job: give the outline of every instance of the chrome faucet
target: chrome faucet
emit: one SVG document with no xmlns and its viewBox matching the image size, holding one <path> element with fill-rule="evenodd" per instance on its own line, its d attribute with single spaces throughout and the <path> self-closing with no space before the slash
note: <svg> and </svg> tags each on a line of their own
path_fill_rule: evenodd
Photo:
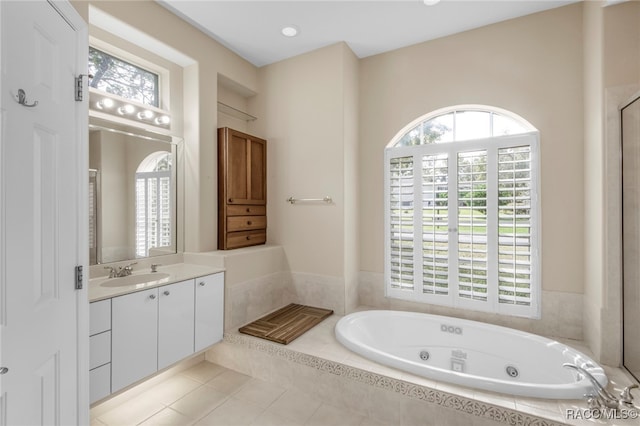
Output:
<svg viewBox="0 0 640 426">
<path fill-rule="evenodd" d="M 117 268 L 117 269 L 113 267 L 109 266 L 105 266 L 104 269 L 108 269 L 109 271 L 109 278 L 112 278 L 123 277 L 131 275 L 131 274 L 133 270 L 132 266 L 136 264 L 137 264 L 137 262 L 133 262 L 123 267 L 122 266 Z"/>
<path fill-rule="evenodd" d="M 603 408 L 605 407 L 613 410 L 617 410 L 621 408 L 634 408 L 633 403 L 633 397 L 630 392 L 632 388 L 637 388 L 638 384 L 633 384 L 625 388 L 620 395 L 620 398 L 616 397 L 603 387 L 591 373 L 584 368 L 574 364 L 564 362 L 563 367 L 576 370 L 579 374 L 585 377 L 591 382 L 596 393 L 596 395 L 591 394 L 585 395 L 589 408 Z"/>
<path fill-rule="evenodd" d="M 117 270 L 113 267 L 109 266 L 105 266 L 104 269 L 108 269 L 109 271 L 109 278 L 113 278 L 117 277 Z"/>
<path fill-rule="evenodd" d="M 132 266 L 138 263 L 136 262 L 132 262 L 123 267 L 118 268 L 117 277 L 122 277 L 131 275 L 133 270 Z"/>
</svg>

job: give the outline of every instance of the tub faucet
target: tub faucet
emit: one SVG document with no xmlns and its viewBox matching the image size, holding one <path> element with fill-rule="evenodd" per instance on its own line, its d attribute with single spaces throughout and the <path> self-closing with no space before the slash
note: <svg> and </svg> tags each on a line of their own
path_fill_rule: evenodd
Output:
<svg viewBox="0 0 640 426">
<path fill-rule="evenodd" d="M 637 384 L 633 384 L 629 386 L 628 386 L 621 392 L 620 397 L 620 402 L 625 405 L 628 406 L 632 406 L 633 404 L 633 396 L 631 393 L 631 389 L 637 388 L 640 386 Z"/>
<path fill-rule="evenodd" d="M 589 408 L 601 408 L 605 407 L 611 409 L 616 410 L 620 408 L 624 408 L 633 407 L 633 397 L 629 391 L 639 385 L 633 385 L 626 387 L 620 395 L 620 399 L 613 395 L 603 387 L 591 373 L 582 367 L 569 363 L 564 363 L 563 367 L 573 369 L 577 371 L 591 382 L 597 394 L 595 395 L 586 395 L 588 402 Z"/>
</svg>

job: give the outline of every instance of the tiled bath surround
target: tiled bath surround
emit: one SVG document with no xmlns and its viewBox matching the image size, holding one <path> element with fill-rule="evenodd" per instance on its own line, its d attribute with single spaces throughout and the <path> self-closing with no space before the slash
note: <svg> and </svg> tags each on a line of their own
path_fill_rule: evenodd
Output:
<svg viewBox="0 0 640 426">
<path fill-rule="evenodd" d="M 548 337 L 583 340 L 583 294 L 542 290 L 542 314 L 540 319 L 531 319 L 472 311 L 386 298 L 384 294 L 384 274 L 360 271 L 357 283 L 347 284 L 344 277 L 339 277 L 291 271 L 283 247 L 275 245 L 265 245 L 223 252 L 219 251 L 207 253 L 185 253 L 184 262 L 224 267 L 226 271 L 225 280 L 225 330 L 234 330 L 266 314 L 290 303 L 300 303 L 333 310 L 337 315 L 345 315 L 354 309 L 347 307 L 347 300 L 358 299 L 358 304 L 377 309 L 406 310 L 470 319 L 514 328 Z"/>
<path fill-rule="evenodd" d="M 384 274 L 378 273 L 361 271 L 359 283 L 359 298 L 360 304 L 378 309 L 393 310 L 402 310 L 450 316 L 489 323 L 513 328 L 549 337 L 583 340 L 582 327 L 583 295 L 574 293 L 542 291 L 542 314 L 539 320 L 494 314 L 412 302 L 396 299 L 386 298 L 384 294 Z"/>
<path fill-rule="evenodd" d="M 232 331 L 225 333 L 225 340 L 206 353 L 207 360 L 265 381 L 313 395 L 324 403 L 357 413 L 390 425 L 476 425 L 483 426 L 503 424 L 548 426 L 562 424 L 588 425 L 601 424 L 628 426 L 637 424 L 637 420 L 598 422 L 567 419 L 566 411 L 586 409 L 586 401 L 562 401 L 514 397 L 437 382 L 377 364 L 348 351 L 335 340 L 333 329 L 339 317 L 335 314 L 287 346 L 276 344 Z M 631 381 L 618 369 L 606 369 L 614 391 L 618 392 Z M 589 351 L 574 344 L 578 350 Z"/>
</svg>

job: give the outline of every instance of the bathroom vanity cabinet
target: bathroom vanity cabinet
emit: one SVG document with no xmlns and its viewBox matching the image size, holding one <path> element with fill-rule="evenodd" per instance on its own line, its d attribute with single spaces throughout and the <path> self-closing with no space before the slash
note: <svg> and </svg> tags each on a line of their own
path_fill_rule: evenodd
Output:
<svg viewBox="0 0 640 426">
<path fill-rule="evenodd" d="M 118 297 L 112 299 L 112 353 L 111 357 L 112 373 L 111 391 L 115 392 L 138 380 L 143 378 L 157 371 L 158 343 L 158 315 L 157 288 L 147 290 Z"/>
<path fill-rule="evenodd" d="M 224 272 L 160 286 L 115 297 L 90 304 L 91 320 L 90 355 L 92 362 L 90 376 L 91 402 L 99 400 L 220 341 L 223 334 Z"/>
<path fill-rule="evenodd" d="M 218 249 L 225 250 L 261 244 L 266 242 L 267 219 L 266 214 L 266 140 L 225 127 L 218 130 Z"/>
<path fill-rule="evenodd" d="M 224 273 L 219 273 L 195 279 L 195 319 L 194 342 L 195 352 L 198 352 L 222 340 L 224 327 L 223 325 L 224 315 L 223 311 L 224 303 Z"/>
<path fill-rule="evenodd" d="M 101 399 L 107 396 L 111 393 L 111 299 L 90 303 L 90 376 L 90 398 L 91 402 Z"/>
</svg>

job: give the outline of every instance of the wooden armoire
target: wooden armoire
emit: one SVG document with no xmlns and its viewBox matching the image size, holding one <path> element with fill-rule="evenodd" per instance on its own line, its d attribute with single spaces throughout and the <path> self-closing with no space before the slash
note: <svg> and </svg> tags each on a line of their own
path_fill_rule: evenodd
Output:
<svg viewBox="0 0 640 426">
<path fill-rule="evenodd" d="M 266 140 L 225 127 L 218 129 L 218 249 L 225 250 L 262 244 L 266 243 L 266 230 L 267 226 L 266 207 Z"/>
</svg>

